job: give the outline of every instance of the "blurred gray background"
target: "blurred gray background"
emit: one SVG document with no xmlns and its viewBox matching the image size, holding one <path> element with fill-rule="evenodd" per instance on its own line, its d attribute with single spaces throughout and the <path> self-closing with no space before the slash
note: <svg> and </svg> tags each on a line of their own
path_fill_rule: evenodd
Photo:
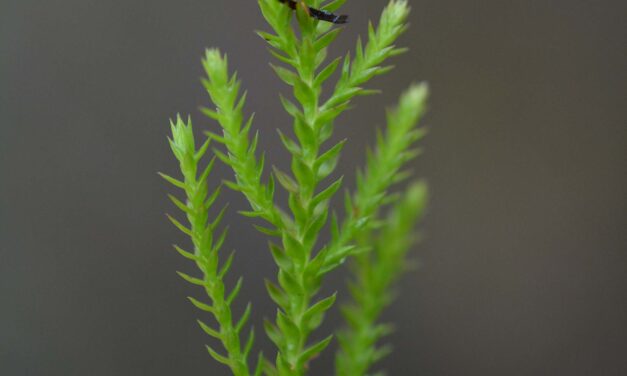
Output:
<svg viewBox="0 0 627 376">
<path fill-rule="evenodd" d="M 340 117 L 334 139 L 350 138 L 339 169 L 351 181 L 376 128 L 384 123 L 384 106 L 392 105 L 410 81 L 428 80 L 432 89 L 425 153 L 414 165 L 418 175 L 429 180 L 433 195 L 428 216 L 421 227 L 426 239 L 413 253 L 422 267 L 402 280 L 400 298 L 384 317 L 399 327 L 389 339 L 396 351 L 381 364 L 392 375 L 627 375 L 627 156 L 626 149 L 627 34 L 625 1 L 424 1 L 412 1 L 411 29 L 398 43 L 412 50 L 393 61 L 398 69 L 368 85 L 383 90 L 382 95 L 356 99 L 356 108 Z M 201 333 L 193 319 L 203 316 L 184 297 L 201 293 L 175 276 L 174 270 L 192 270 L 187 262 L 170 249 L 170 243 L 187 241 L 165 220 L 164 212 L 177 212 L 165 197 L 171 189 L 157 177 L 156 170 L 176 174 L 176 165 L 167 147 L 168 119 L 177 113 L 192 114 L 197 130 L 217 127 L 196 110 L 209 102 L 199 82 L 204 47 L 221 46 L 249 90 L 247 112 L 257 112 L 255 127 L 261 130 L 261 148 L 269 151 L 269 162 L 284 167 L 286 154 L 277 141 L 275 128 L 289 129 L 289 120 L 278 105 L 278 93 L 290 92 L 271 72 L 266 45 L 252 31 L 266 28 L 254 1 L 0 0 L 0 375 L 226 375 L 224 368 L 209 358 L 202 345 L 212 340 Z M 237 307 L 253 301 L 260 347 L 272 355 L 274 351 L 260 330 L 261 317 L 275 314 L 262 286 L 262 279 L 276 273 L 262 237 L 235 210 L 247 207 L 239 195 L 228 191 L 222 198 L 231 202 L 229 247 L 239 250 L 231 278 L 240 273 L 247 277 Z M 343 10 L 352 17 L 331 53 L 331 57 L 353 47 L 357 35 L 364 35 L 368 19 L 376 19 L 386 1 L 350 1 Z M 330 375 L 333 359 L 329 350 L 311 366 L 313 375 Z M 331 275 L 324 290 L 333 291 L 347 278 L 344 270 Z M 315 338 L 341 324 L 336 312 Z M 217 167 L 215 181 L 229 176 L 227 168 Z"/>
</svg>

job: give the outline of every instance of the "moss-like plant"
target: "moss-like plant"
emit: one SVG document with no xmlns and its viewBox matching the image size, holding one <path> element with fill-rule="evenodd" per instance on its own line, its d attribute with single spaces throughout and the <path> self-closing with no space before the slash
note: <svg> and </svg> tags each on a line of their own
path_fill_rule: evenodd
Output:
<svg viewBox="0 0 627 376">
<path fill-rule="evenodd" d="M 339 332 L 339 349 L 336 358 L 336 374 L 355 376 L 366 374 L 375 362 L 388 352 L 388 347 L 379 347 L 379 339 L 389 331 L 390 326 L 379 323 L 380 312 L 392 302 L 394 283 L 404 270 L 406 254 L 414 239 L 414 227 L 424 210 L 427 192 L 423 182 L 412 182 L 402 193 L 390 194 L 389 188 L 411 176 L 403 167 L 418 154 L 415 146 L 425 133 L 417 124 L 424 112 L 427 95 L 426 84 L 412 85 L 401 97 L 397 107 L 389 111 L 385 128 L 378 135 L 374 151 L 368 152 L 366 168 L 357 172 L 356 192 L 344 194 L 344 213 L 338 217 L 330 208 L 330 202 L 342 186 L 342 177 L 332 178 L 346 140 L 328 146 L 338 117 L 349 108 L 354 97 L 376 92 L 361 87 L 371 79 L 392 69 L 384 62 L 405 50 L 393 45 L 405 29 L 409 8 L 405 0 L 393 0 L 386 6 L 376 27 L 369 25 L 365 45 L 359 39 L 353 57 L 348 53 L 327 63 L 327 48 L 343 29 L 312 17 L 321 14 L 330 20 L 346 0 L 301 1 L 258 0 L 259 7 L 272 32 L 257 32 L 270 45 L 272 54 L 281 65 L 271 65 L 278 77 L 292 89 L 293 98 L 280 97 L 283 107 L 293 120 L 291 135 L 279 129 L 279 137 L 291 156 L 290 173 L 274 166 L 266 182 L 264 158 L 257 150 L 258 132 L 254 130 L 253 117 L 244 115 L 246 93 L 241 92 L 237 75 L 229 72 L 227 57 L 216 49 L 207 49 L 203 62 L 207 77 L 202 80 L 213 105 L 202 109 L 203 113 L 218 123 L 218 128 L 206 131 L 207 139 L 197 148 L 191 122 L 178 117 L 171 123 L 170 147 L 180 164 L 182 180 L 162 174 L 166 180 L 184 191 L 185 199 L 169 198 L 186 215 L 187 224 L 169 216 L 175 226 L 190 237 L 194 250 L 187 251 L 176 245 L 177 252 L 196 263 L 201 274 L 197 277 L 179 273 L 186 281 L 204 287 L 208 301 L 190 300 L 196 307 L 214 316 L 215 325 L 199 322 L 202 329 L 221 343 L 223 351 L 207 348 L 213 358 L 229 367 L 234 375 L 305 375 L 311 360 L 326 348 L 334 337 L 330 332 L 320 341 L 311 341 L 310 336 L 322 323 L 326 312 L 334 306 L 336 295 L 317 297 L 326 274 L 350 260 L 352 277 L 349 286 L 352 298 L 342 309 L 347 324 Z M 217 230 L 224 210 L 215 218 L 210 218 L 209 210 L 218 197 L 220 184 L 209 177 L 216 157 L 232 169 L 235 178 L 223 184 L 243 194 L 251 207 L 241 215 L 263 220 L 267 225 L 254 227 L 270 237 L 269 250 L 279 270 L 274 282 L 268 278 L 266 285 L 269 295 L 278 307 L 276 318 L 265 322 L 265 332 L 278 349 L 273 362 L 260 355 L 254 368 L 249 359 L 255 336 L 252 329 L 245 339 L 241 334 L 251 313 L 250 304 L 237 319 L 230 308 L 241 287 L 241 278 L 228 292 L 223 281 L 234 257 L 220 253 L 227 232 Z M 274 197 L 277 186 L 288 193 L 288 208 L 282 208 Z M 322 98 L 323 86 L 339 68 L 339 76 L 332 91 Z M 202 169 L 210 140 L 218 145 L 212 150 L 215 157 Z M 323 245 L 317 239 L 328 229 L 331 234 L 330 241 Z"/>
</svg>

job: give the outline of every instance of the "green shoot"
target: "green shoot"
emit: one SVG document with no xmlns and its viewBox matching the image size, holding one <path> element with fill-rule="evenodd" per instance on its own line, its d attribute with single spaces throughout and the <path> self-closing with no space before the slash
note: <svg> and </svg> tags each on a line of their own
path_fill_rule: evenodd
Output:
<svg viewBox="0 0 627 376">
<path fill-rule="evenodd" d="M 290 156 L 289 171 L 273 166 L 265 182 L 265 156 L 257 150 L 259 132 L 255 131 L 253 117 L 245 115 L 246 95 L 236 74 L 229 71 L 228 58 L 216 49 L 208 49 L 202 61 L 207 76 L 201 80 L 213 104 L 201 110 L 219 124 L 219 130 L 207 131 L 205 135 L 219 145 L 212 153 L 233 170 L 233 179 L 223 183 L 244 196 L 250 207 L 241 215 L 262 220 L 266 223 L 255 228 L 270 237 L 269 249 L 278 269 L 276 280 L 266 279 L 267 291 L 278 308 L 275 320 L 265 320 L 265 332 L 278 349 L 274 361 L 260 360 L 255 374 L 300 376 L 306 374 L 311 361 L 323 351 L 333 339 L 333 333 L 317 334 L 327 311 L 334 306 L 336 295 L 318 297 L 325 275 L 353 258 L 353 301 L 344 310 L 349 325 L 341 333 L 341 349 L 337 356 L 337 372 L 341 375 L 363 375 L 381 355 L 375 343 L 384 333 L 377 322 L 381 310 L 390 303 L 390 289 L 401 272 L 415 222 L 422 211 L 426 197 L 424 184 L 412 185 L 399 202 L 388 190 L 410 175 L 402 169 L 418 154 L 415 145 L 424 135 L 424 130 L 416 127 L 426 108 L 427 85 L 414 85 L 402 95 L 398 107 L 389 113 L 384 134 L 379 136 L 375 151 L 368 154 L 367 165 L 358 175 L 356 192 L 345 197 L 346 214 L 341 222 L 331 210 L 331 202 L 342 187 L 343 178 L 333 176 L 346 140 L 328 145 L 338 117 L 349 108 L 355 96 L 377 93 L 363 87 L 371 78 L 391 71 L 386 60 L 406 51 L 394 45 L 407 26 L 408 6 L 406 0 L 392 0 L 384 9 L 377 26 L 369 23 L 365 45 L 359 39 L 354 53 L 327 61 L 329 47 L 343 28 L 309 17 L 308 6 L 330 12 L 337 11 L 346 0 L 310 1 L 291 7 L 278 0 L 258 0 L 259 7 L 272 32 L 257 32 L 269 44 L 271 54 L 278 60 L 271 65 L 276 74 L 291 90 L 291 96 L 280 96 L 281 104 L 292 120 L 291 131 L 279 130 L 279 137 Z M 231 319 L 230 303 L 240 287 L 226 299 L 222 279 L 231 259 L 224 262 L 227 266 L 219 269 L 219 252 L 224 236 L 213 237 L 219 220 L 209 221 L 209 208 L 218 194 L 207 197 L 210 185 L 207 177 L 213 162 L 197 177 L 198 163 L 208 147 L 208 141 L 196 151 L 191 128 L 179 118 L 172 128 L 172 149 L 181 166 L 184 181 L 164 176 L 171 183 L 185 190 L 187 202 L 173 199 L 174 204 L 186 213 L 190 228 L 173 219 L 174 224 L 192 239 L 195 252 L 181 254 L 195 260 L 204 278 L 183 277 L 188 281 L 204 286 L 211 301 L 209 305 L 192 300 L 195 305 L 214 314 L 218 325 L 217 330 L 201 324 L 204 331 L 222 341 L 226 356 L 209 350 L 215 359 L 229 366 L 234 375 L 249 375 L 247 359 L 253 342 L 252 335 L 243 347 L 238 336 L 251 310 L 235 325 Z M 274 197 L 277 187 L 288 193 L 288 206 L 282 209 Z M 332 90 L 323 97 L 323 87 L 339 69 L 339 77 Z M 332 233 L 330 242 L 323 244 L 318 240 L 328 227 Z M 387 220 L 380 219 L 382 208 L 392 204 Z"/>
</svg>

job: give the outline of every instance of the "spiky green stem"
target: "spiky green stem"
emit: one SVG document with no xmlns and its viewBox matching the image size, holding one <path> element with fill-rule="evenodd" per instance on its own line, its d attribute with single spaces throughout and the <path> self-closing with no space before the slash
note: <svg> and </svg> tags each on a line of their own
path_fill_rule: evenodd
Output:
<svg viewBox="0 0 627 376">
<path fill-rule="evenodd" d="M 226 293 L 223 278 L 228 271 L 232 261 L 233 254 L 220 267 L 219 258 L 219 251 L 226 237 L 226 229 L 216 238 L 217 228 L 224 212 L 223 210 L 213 222 L 209 222 L 209 211 L 219 193 L 219 189 L 209 195 L 208 180 L 213 164 L 213 160 L 199 174 L 199 164 L 209 145 L 209 139 L 196 151 L 191 120 L 187 124 L 178 116 L 175 122 L 171 122 L 172 137 L 169 141 L 172 151 L 179 162 L 183 180 L 178 180 L 162 173 L 163 178 L 175 186 L 184 190 L 186 199 L 184 203 L 173 195 L 169 196 L 173 203 L 186 214 L 189 228 L 171 216 L 168 216 L 174 225 L 191 238 L 194 250 L 190 253 L 175 245 L 175 249 L 183 256 L 194 261 L 202 274 L 201 279 L 179 272 L 178 274 L 188 282 L 203 287 L 211 303 L 204 303 L 193 298 L 188 298 L 196 307 L 212 314 L 218 325 L 217 330 L 199 320 L 199 324 L 206 333 L 222 342 L 227 354 L 223 356 L 209 346 L 206 347 L 213 358 L 229 367 L 235 376 L 250 376 L 247 358 L 255 339 L 252 329 L 243 348 L 240 343 L 240 333 L 247 321 L 251 308 L 250 303 L 237 323 L 233 322 L 231 306 L 241 287 L 241 278 L 230 293 Z"/>
<path fill-rule="evenodd" d="M 293 67 L 294 71 L 281 67 L 273 66 L 277 74 L 284 82 L 293 87 L 293 94 L 299 106 L 282 97 L 283 106 L 294 119 L 296 142 L 281 134 L 284 145 L 292 155 L 292 171 L 294 179 L 279 170 L 275 171 L 278 180 L 290 194 L 289 202 L 295 224 L 294 233 L 282 233 L 282 247 L 274 247 L 275 258 L 279 267 L 279 287 L 269 283 L 267 287 L 282 310 L 277 315 L 276 326 L 267 323 L 267 331 L 279 348 L 276 365 L 279 375 L 303 375 L 309 360 L 315 353 L 305 348 L 309 334 L 320 324 L 322 317 L 316 318 L 313 324 L 309 320 L 310 301 L 319 289 L 323 274 L 320 269 L 324 264 L 327 253 L 326 248 L 313 257 L 313 250 L 316 244 L 318 233 L 327 220 L 328 201 L 342 184 L 340 178 L 316 195 L 318 184 L 334 170 L 343 142 L 337 144 L 320 156 L 321 145 L 332 135 L 334 119 L 348 107 L 349 100 L 356 95 L 369 93 L 356 86 L 389 69 L 376 66 L 386 58 L 400 52 L 392 46 L 392 42 L 401 34 L 408 9 L 405 2 L 393 2 L 384 12 L 377 33 L 371 25 L 369 32 L 369 42 L 364 53 L 359 42 L 356 57 L 352 64 L 348 55 L 345 61 L 341 78 L 330 100 L 324 105 L 319 105 L 322 85 L 338 67 L 340 60 L 336 59 L 318 71 L 326 56 L 328 44 L 334 40 L 340 29 L 333 29 L 310 19 L 300 9 L 296 12 L 300 29 L 300 39 L 289 26 L 289 14 L 285 7 L 272 0 L 259 0 L 262 13 L 276 34 L 259 33 L 276 51 L 272 53 L 281 61 Z M 328 342 L 328 338 L 310 348 L 319 352 Z M 334 296 L 322 300 L 320 304 L 328 309 L 333 302 Z M 331 2 L 330 7 L 338 7 L 343 1 Z M 319 2 L 315 1 L 310 5 L 317 6 Z M 315 315 L 322 316 L 323 311 Z"/>
<path fill-rule="evenodd" d="M 425 183 L 413 183 L 406 192 L 401 200 L 396 202 L 380 233 L 374 236 L 369 230 L 359 236 L 362 244 L 374 244 L 373 251 L 356 255 L 352 269 L 355 280 L 349 285 L 353 301 L 349 304 L 343 305 L 342 311 L 348 325 L 339 335 L 340 349 L 336 356 L 336 376 L 364 376 L 373 364 L 389 353 L 391 347 L 387 346 L 378 347 L 377 341 L 391 331 L 391 325 L 378 323 L 382 311 L 392 302 L 394 295 L 392 290 L 394 282 L 404 273 L 407 264 L 406 255 L 414 239 L 414 226 L 423 214 L 427 196 L 427 189 Z"/>
<path fill-rule="evenodd" d="M 368 153 L 366 170 L 358 174 L 356 191 L 352 199 L 349 195 L 346 204 L 347 217 L 337 235 L 332 242 L 332 248 L 341 249 L 349 242 L 356 242 L 364 252 L 355 254 L 351 268 L 354 280 L 349 286 L 354 301 L 341 307 L 348 326 L 340 334 L 340 348 L 336 356 L 336 373 L 341 376 L 360 376 L 366 374 L 371 365 L 386 354 L 387 347 L 377 348 L 377 340 L 388 332 L 390 326 L 377 324 L 380 313 L 391 301 L 391 285 L 402 272 L 402 263 L 409 246 L 414 223 L 421 216 L 426 199 L 426 186 L 422 184 L 413 184 L 401 201 L 397 202 L 386 222 L 378 220 L 380 208 L 395 199 L 386 192 L 394 184 L 406 178 L 410 174 L 400 171 L 402 167 L 419 153 L 411 147 L 424 136 L 424 130 L 416 127 L 424 112 L 428 92 L 425 85 L 414 85 L 401 96 L 398 107 L 388 113 L 386 133 L 378 135 L 375 153 Z M 377 228 L 381 228 L 380 234 L 374 235 Z M 333 259 L 333 264 L 343 259 Z"/>
<path fill-rule="evenodd" d="M 332 136 L 334 120 L 348 107 L 353 96 L 372 93 L 359 87 L 377 74 L 386 73 L 390 68 L 378 66 L 386 59 L 403 51 L 392 44 L 405 28 L 405 20 L 409 10 L 406 1 L 392 0 L 384 11 L 377 29 L 370 25 L 365 50 L 359 42 L 354 60 L 347 55 L 343 64 L 341 77 L 330 98 L 322 106 L 320 99 L 323 84 L 341 64 L 339 58 L 323 67 L 328 47 L 341 30 L 311 19 L 299 6 L 296 12 L 300 32 L 298 38 L 290 25 L 291 9 L 276 0 L 259 0 L 261 11 L 276 34 L 258 32 L 274 48 L 273 55 L 292 68 L 273 66 L 278 76 L 292 87 L 297 105 L 282 97 L 283 108 L 294 118 L 293 128 L 295 140 L 281 133 L 281 140 L 291 155 L 291 175 L 275 168 L 268 185 L 262 183 L 263 159 L 256 159 L 257 134 L 250 142 L 249 133 L 253 117 L 243 126 L 243 109 L 245 95 L 239 95 L 240 84 L 235 75 L 230 76 L 226 59 L 216 50 L 208 50 L 203 63 L 208 76 L 203 82 L 216 108 L 202 110 L 206 115 L 220 122 L 222 134 L 210 133 L 211 137 L 226 146 L 227 154 L 215 149 L 215 155 L 235 171 L 235 182 L 225 182 L 230 187 L 243 193 L 251 204 L 251 211 L 243 212 L 246 216 L 262 218 L 271 224 L 271 228 L 258 228 L 264 232 L 280 238 L 280 245 L 269 245 L 279 269 L 277 285 L 267 281 L 268 292 L 279 307 L 275 323 L 266 322 L 266 332 L 279 349 L 275 365 L 265 370 L 270 374 L 303 376 L 311 359 L 325 348 L 331 336 L 308 346 L 309 335 L 321 324 L 324 314 L 335 302 L 334 294 L 312 304 L 325 274 L 337 266 L 357 248 L 351 244 L 355 234 L 368 219 L 360 214 L 349 217 L 340 232 L 335 217 L 332 224 L 335 233 L 333 243 L 314 253 L 320 231 L 327 221 L 329 201 L 341 186 L 341 177 L 323 189 L 318 189 L 319 184 L 334 171 L 344 142 L 337 143 L 322 153 L 323 143 Z M 275 179 L 289 194 L 290 216 L 278 207 L 273 199 Z M 322 6 L 334 11 L 344 0 L 333 0 Z M 319 8 L 321 1 L 313 0 L 306 3 Z M 366 196 L 377 194 L 380 190 L 366 192 Z M 370 211 L 366 202 L 364 212 Z M 382 170 L 392 167 L 383 165 Z"/>
</svg>

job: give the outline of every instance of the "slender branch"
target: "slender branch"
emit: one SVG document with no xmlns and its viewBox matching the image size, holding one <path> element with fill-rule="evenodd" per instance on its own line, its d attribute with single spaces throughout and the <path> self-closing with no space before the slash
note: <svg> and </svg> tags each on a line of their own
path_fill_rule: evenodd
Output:
<svg viewBox="0 0 627 376">
<path fill-rule="evenodd" d="M 228 155 L 214 148 L 215 155 L 223 162 L 231 167 L 235 174 L 235 182 L 225 182 L 230 188 L 242 192 L 249 202 L 252 210 L 241 214 L 251 217 L 261 217 L 275 227 L 267 231 L 273 234 L 278 234 L 276 229 L 289 228 L 293 227 L 291 220 L 274 202 L 274 180 L 267 185 L 261 182 L 264 166 L 264 157 L 257 161 L 256 152 L 258 136 L 256 132 L 251 141 L 250 134 L 253 118 L 251 115 L 244 125 L 243 107 L 245 103 L 246 93 L 240 96 L 239 92 L 240 84 L 236 74 L 229 75 L 227 57 L 222 55 L 218 49 L 208 49 L 203 60 L 203 64 L 207 77 L 202 82 L 217 109 L 201 108 L 202 112 L 219 123 L 222 130 L 222 135 L 210 132 L 206 132 L 211 138 L 226 146 Z"/>
<path fill-rule="evenodd" d="M 393 294 L 389 289 L 403 271 L 405 256 L 411 244 L 414 225 L 422 215 L 427 197 L 427 189 L 425 183 L 414 183 L 406 192 L 402 200 L 396 202 L 388 218 L 382 222 L 378 218 L 381 207 L 395 198 L 386 192 L 393 184 L 403 180 L 411 174 L 400 171 L 404 165 L 419 154 L 418 149 L 411 149 L 425 134 L 424 129 L 416 128 L 424 112 L 428 91 L 426 85 L 414 85 L 401 95 L 398 107 L 388 112 L 386 134 L 378 135 L 376 151 L 368 154 L 365 172 L 358 174 L 356 191 L 352 199 L 347 197 L 347 217 L 332 243 L 329 260 L 332 264 L 326 267 L 331 268 L 344 261 L 346 244 L 355 242 L 363 252 L 354 255 L 351 269 L 354 280 L 349 286 L 353 301 L 341 307 L 348 326 L 339 334 L 340 348 L 336 355 L 336 375 L 341 376 L 361 376 L 366 374 L 371 365 L 387 354 L 389 347 L 377 348 L 377 340 L 389 332 L 390 326 L 377 323 L 382 310 L 391 303 Z M 375 235 L 376 228 L 382 229 Z"/>
<path fill-rule="evenodd" d="M 359 238 L 360 245 L 375 244 L 372 252 L 356 255 L 352 270 L 355 280 L 349 285 L 353 301 L 342 306 L 342 312 L 348 325 L 338 336 L 341 347 L 336 355 L 336 376 L 364 376 L 373 364 L 388 354 L 391 349 L 389 346 L 377 347 L 377 341 L 392 330 L 392 325 L 378 323 L 382 312 L 394 299 L 393 285 L 406 269 L 407 262 L 406 255 L 414 241 L 414 228 L 416 223 L 423 215 L 427 197 L 427 189 L 425 183 L 414 183 L 408 189 L 401 200 L 397 201 L 385 221 L 385 225 L 377 236 L 366 230 Z"/>
<path fill-rule="evenodd" d="M 183 180 L 181 181 L 161 173 L 163 178 L 175 186 L 184 190 L 186 198 L 184 202 L 171 195 L 169 196 L 172 202 L 186 214 L 189 228 L 171 216 L 167 216 L 174 225 L 191 238 L 194 250 L 190 253 L 175 245 L 175 249 L 184 257 L 194 261 L 202 274 L 201 279 L 177 272 L 183 279 L 193 284 L 202 286 L 211 302 L 205 303 L 190 297 L 190 301 L 198 308 L 212 314 L 219 327 L 215 329 L 201 321 L 197 322 L 206 333 L 220 341 L 226 350 L 226 355 L 222 355 L 207 345 L 208 351 L 213 358 L 229 367 L 235 376 L 250 376 L 247 359 L 254 340 L 254 333 L 252 329 L 243 348 L 240 342 L 240 334 L 250 315 L 251 308 L 250 303 L 239 320 L 235 323 L 232 317 L 231 304 L 237 295 L 241 286 L 241 278 L 230 293 L 226 293 L 223 278 L 230 268 L 233 254 L 220 266 L 219 259 L 219 252 L 226 237 L 226 230 L 216 237 L 217 229 L 224 211 L 224 209 L 213 222 L 209 222 L 209 211 L 219 193 L 219 189 L 209 195 L 208 186 L 208 178 L 213 166 L 213 159 L 203 171 L 199 172 L 199 164 L 209 145 L 209 139 L 197 150 L 195 144 L 191 121 L 187 124 L 178 116 L 175 122 L 171 122 L 172 138 L 168 140 L 173 153 L 179 162 Z"/>
<path fill-rule="evenodd" d="M 359 232 L 375 225 L 378 210 L 389 198 L 387 191 L 392 185 L 401 181 L 409 175 L 400 170 L 404 165 L 419 154 L 419 149 L 410 149 L 413 145 L 425 135 L 425 130 L 416 128 L 420 119 L 425 112 L 428 90 L 425 84 L 411 86 L 401 97 L 398 106 L 395 110 L 388 112 L 386 134 L 378 136 L 376 153 L 368 153 L 366 170 L 362 173 L 358 173 L 356 191 L 353 197 L 347 196 L 345 204 L 346 208 L 346 217 L 340 228 L 334 231 L 335 235 L 330 244 L 324 267 L 321 272 L 333 269 L 343 262 L 355 250 L 349 247 Z"/>
<path fill-rule="evenodd" d="M 329 248 L 325 247 L 314 256 L 313 252 L 320 230 L 327 221 L 329 201 L 341 186 L 341 177 L 319 192 L 316 186 L 335 169 L 343 141 L 320 154 L 322 144 L 332 136 L 334 119 L 348 107 L 350 98 L 356 95 L 370 93 L 355 86 L 390 69 L 376 66 L 386 58 L 402 52 L 392 46 L 392 42 L 402 33 L 408 8 L 405 2 L 391 2 L 384 12 L 377 32 L 370 26 L 368 44 L 364 53 L 359 42 L 355 60 L 345 59 L 342 75 L 331 98 L 324 105 L 320 105 L 321 86 L 339 67 L 340 59 L 336 59 L 321 69 L 327 55 L 327 47 L 337 36 L 341 29 L 331 29 L 327 24 L 320 24 L 305 14 L 306 9 L 296 8 L 300 39 L 290 26 L 291 10 L 274 0 L 259 0 L 260 9 L 275 34 L 258 32 L 273 48 L 273 55 L 293 69 L 273 66 L 278 76 L 292 88 L 297 105 L 282 97 L 283 108 L 295 119 L 293 127 L 296 140 L 281 134 L 282 141 L 292 156 L 292 176 L 275 169 L 276 180 L 289 192 L 289 201 L 295 225 L 293 233 L 283 233 L 281 246 L 273 246 L 273 254 L 279 267 L 278 286 L 268 282 L 268 290 L 280 309 L 275 324 L 266 323 L 266 331 L 279 349 L 276 365 L 278 375 L 303 375 L 310 359 L 329 344 L 330 336 L 306 349 L 309 334 L 321 324 L 323 313 L 333 305 L 335 297 L 330 296 L 311 306 L 311 302 L 320 287 L 323 275 L 330 270 L 326 259 Z M 354 247 L 344 247 L 342 251 L 348 252 Z"/>
</svg>

